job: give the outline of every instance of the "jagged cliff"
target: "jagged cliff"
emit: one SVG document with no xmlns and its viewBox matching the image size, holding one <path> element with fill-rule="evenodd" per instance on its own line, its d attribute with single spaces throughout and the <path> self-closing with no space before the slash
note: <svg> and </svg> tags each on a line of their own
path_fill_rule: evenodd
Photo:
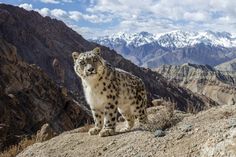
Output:
<svg viewBox="0 0 236 157">
<path fill-rule="evenodd" d="M 0 38 L 0 77 L 1 75 L 0 84 L 0 150 L 1 150 L 8 146 L 18 142 L 22 138 L 34 134 L 38 130 L 39 130 L 44 123 L 48 123 L 51 125 L 55 132 L 60 133 L 64 131 L 73 129 L 92 121 L 90 113 L 88 109 L 76 101 L 66 92 L 65 88 L 58 87 L 47 75 L 42 69 L 35 65 L 26 63 L 18 58 L 16 47 L 8 43 L 4 40 Z"/>
<path fill-rule="evenodd" d="M 192 64 L 186 63 L 188 64 L 178 65 L 179 66 L 173 65 L 164 65 L 154 70 L 161 74 L 169 80 L 189 89 L 195 93 L 203 94 L 204 95 L 212 99 L 222 105 L 227 104 L 236 104 L 236 78 L 233 76 L 223 72 L 216 70 L 213 68 L 207 65 L 200 65 Z"/>
</svg>

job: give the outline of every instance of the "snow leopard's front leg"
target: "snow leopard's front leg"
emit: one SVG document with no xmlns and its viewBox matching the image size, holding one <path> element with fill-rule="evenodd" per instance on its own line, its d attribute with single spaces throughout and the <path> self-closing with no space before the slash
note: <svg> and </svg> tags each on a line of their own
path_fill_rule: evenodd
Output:
<svg viewBox="0 0 236 157">
<path fill-rule="evenodd" d="M 92 109 L 92 112 L 95 124 L 95 127 L 90 129 L 89 132 L 90 135 L 97 135 L 101 130 L 103 126 L 104 112 L 102 110 L 96 109 Z"/>
<path fill-rule="evenodd" d="M 99 134 L 101 137 L 110 136 L 115 134 L 115 129 L 117 118 L 117 101 L 114 103 L 108 103 L 105 105 L 104 116 L 105 116 L 104 120 L 104 124 L 103 128 Z"/>
</svg>

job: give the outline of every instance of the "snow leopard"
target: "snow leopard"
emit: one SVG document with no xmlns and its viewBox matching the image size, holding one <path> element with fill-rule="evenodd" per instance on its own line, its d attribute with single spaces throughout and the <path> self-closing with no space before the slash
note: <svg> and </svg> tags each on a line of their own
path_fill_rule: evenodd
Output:
<svg viewBox="0 0 236 157">
<path fill-rule="evenodd" d="M 81 79 L 84 92 L 86 100 L 89 105 L 91 109 L 95 124 L 95 127 L 90 129 L 88 133 L 91 135 L 95 135 L 99 134 L 101 137 L 110 136 L 116 134 L 116 130 L 115 130 L 117 119 L 117 112 L 119 112 L 125 120 L 126 124 L 122 131 L 129 131 L 134 125 L 135 119 L 139 119 L 138 120 L 140 124 L 145 124 L 147 121 L 147 114 L 146 110 L 147 102 L 147 92 L 144 84 L 142 80 L 138 77 L 130 73 L 120 69 L 114 67 L 110 64 L 102 57 L 101 53 L 101 49 L 98 47 L 93 50 L 81 53 L 75 52 L 72 53 L 72 57 L 74 62 L 74 68 L 75 72 Z"/>
</svg>

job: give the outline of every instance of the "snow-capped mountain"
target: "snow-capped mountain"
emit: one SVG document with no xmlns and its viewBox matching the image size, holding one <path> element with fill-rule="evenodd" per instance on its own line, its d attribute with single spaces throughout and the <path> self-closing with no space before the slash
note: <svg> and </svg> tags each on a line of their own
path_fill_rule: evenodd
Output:
<svg viewBox="0 0 236 157">
<path fill-rule="evenodd" d="M 210 31 L 198 32 L 184 31 L 178 30 L 170 32 L 158 34 L 153 34 L 146 32 L 134 33 L 132 34 L 120 32 L 116 34 L 109 36 L 99 37 L 92 40 L 97 43 L 111 48 L 115 50 L 122 55 L 128 59 L 141 66 L 150 67 L 154 67 L 159 66 L 163 64 L 182 64 L 186 62 L 189 62 L 197 64 L 209 64 L 213 66 L 224 62 L 236 57 L 236 37 L 233 37 L 230 33 L 224 32 L 216 32 Z"/>
<path fill-rule="evenodd" d="M 236 38 L 232 37 L 233 36 L 229 33 L 225 32 L 214 32 L 210 31 L 200 32 L 192 32 L 176 31 L 172 31 L 174 32 L 167 33 L 163 35 L 160 36 L 160 38 L 158 38 L 158 43 L 164 47 L 181 48 L 189 46 L 194 46 L 194 45 L 202 43 L 206 45 L 228 47 L 236 47 Z"/>
<path fill-rule="evenodd" d="M 142 45 L 154 42 L 158 39 L 156 35 L 147 32 L 143 32 L 131 34 L 126 33 L 122 32 L 119 32 L 119 33 L 111 35 L 112 36 L 106 36 L 93 39 L 94 41 L 98 42 L 103 45 L 117 45 L 122 44 L 131 45 L 135 47 L 142 46 Z"/>
<path fill-rule="evenodd" d="M 162 46 L 168 48 L 181 48 L 189 46 L 194 46 L 194 45 L 202 43 L 206 45 L 210 45 L 226 47 L 236 47 L 236 37 L 232 37 L 231 33 L 225 32 L 216 32 L 210 31 L 198 32 L 194 32 L 177 30 L 177 31 L 168 32 L 166 33 L 156 34 L 152 34 L 147 32 L 143 32 L 130 34 L 122 32 L 117 33 L 110 36 L 99 37 L 92 40 L 104 45 L 110 46 L 114 45 L 125 44 L 131 46 L 138 47 L 147 44 L 153 43 L 157 43 Z"/>
</svg>

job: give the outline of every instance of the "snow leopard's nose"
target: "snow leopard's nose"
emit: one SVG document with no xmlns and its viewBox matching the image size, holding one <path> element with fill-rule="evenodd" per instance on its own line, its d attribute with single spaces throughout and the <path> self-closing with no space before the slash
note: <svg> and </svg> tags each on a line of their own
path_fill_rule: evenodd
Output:
<svg viewBox="0 0 236 157">
<path fill-rule="evenodd" d="M 93 72 L 95 70 L 93 66 L 91 64 L 87 64 L 86 66 L 86 70 L 89 72 Z"/>
<path fill-rule="evenodd" d="M 95 69 L 93 67 L 89 67 L 91 68 L 87 69 L 89 72 L 93 72 Z"/>
</svg>

